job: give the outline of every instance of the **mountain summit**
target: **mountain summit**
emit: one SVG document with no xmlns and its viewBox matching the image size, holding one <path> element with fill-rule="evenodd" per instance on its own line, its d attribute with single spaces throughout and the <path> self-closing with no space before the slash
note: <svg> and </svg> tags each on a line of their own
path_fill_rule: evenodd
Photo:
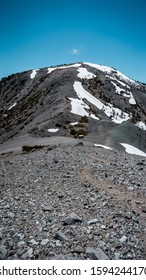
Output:
<svg viewBox="0 0 146 280">
<path fill-rule="evenodd" d="M 135 81 L 111 67 L 86 62 L 73 64 L 32 70 L 14 74 L 0 81 L 0 100 L 1 104 L 0 115 L 0 143 L 6 143 L 10 139 L 15 141 L 20 137 L 24 140 L 31 136 L 33 140 L 48 137 L 64 137 L 69 140 L 74 139 L 78 140 L 82 138 L 83 142 L 112 149 L 124 150 L 128 152 L 146 156 L 146 85 Z"/>
</svg>

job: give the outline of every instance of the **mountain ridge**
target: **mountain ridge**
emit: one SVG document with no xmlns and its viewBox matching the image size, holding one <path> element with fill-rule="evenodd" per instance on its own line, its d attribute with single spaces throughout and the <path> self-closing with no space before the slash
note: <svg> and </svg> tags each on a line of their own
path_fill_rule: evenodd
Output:
<svg viewBox="0 0 146 280">
<path fill-rule="evenodd" d="M 73 64 L 48 67 L 26 71 L 21 73 L 14 74 L 0 81 L 0 98 L 2 106 L 0 112 L 1 117 L 0 126 L 0 142 L 1 144 L 9 139 L 12 139 L 20 135 L 27 134 L 37 137 L 45 137 L 58 136 L 73 137 L 77 139 L 82 138 L 87 141 L 88 139 L 95 144 L 107 145 L 112 148 L 123 150 L 123 146 L 119 143 L 125 143 L 146 152 L 146 85 L 131 79 L 117 70 L 111 67 L 85 62 L 72 63 Z"/>
</svg>

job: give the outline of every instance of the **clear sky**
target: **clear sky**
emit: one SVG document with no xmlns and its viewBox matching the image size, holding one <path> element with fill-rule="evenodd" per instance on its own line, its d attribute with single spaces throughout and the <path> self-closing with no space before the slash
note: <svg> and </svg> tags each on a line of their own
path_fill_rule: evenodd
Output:
<svg viewBox="0 0 146 280">
<path fill-rule="evenodd" d="M 0 78 L 4 77 L 17 72 L 60 64 L 83 61 L 107 65 L 115 68 L 132 78 L 146 83 L 146 0 L 46 0 L 0 0 Z"/>
</svg>

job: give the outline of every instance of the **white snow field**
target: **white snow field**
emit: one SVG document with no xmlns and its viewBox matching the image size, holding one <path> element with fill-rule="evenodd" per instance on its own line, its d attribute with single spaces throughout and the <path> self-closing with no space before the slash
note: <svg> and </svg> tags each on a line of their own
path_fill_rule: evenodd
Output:
<svg viewBox="0 0 146 280">
<path fill-rule="evenodd" d="M 145 156 L 146 158 L 146 153 L 145 153 L 139 149 L 131 145 L 124 143 L 120 143 L 124 148 L 125 146 L 125 149 L 127 153 L 141 156 Z"/>
</svg>

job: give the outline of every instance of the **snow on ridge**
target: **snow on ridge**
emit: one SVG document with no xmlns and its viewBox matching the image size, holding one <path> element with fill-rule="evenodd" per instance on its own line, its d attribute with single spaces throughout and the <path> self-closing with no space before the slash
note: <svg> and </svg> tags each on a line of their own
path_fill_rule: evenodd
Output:
<svg viewBox="0 0 146 280">
<path fill-rule="evenodd" d="M 80 67 L 77 71 L 79 72 L 77 76 L 82 79 L 86 78 L 87 79 L 93 79 L 91 78 L 95 77 L 97 76 L 87 70 L 86 68 L 82 67 Z"/>
<path fill-rule="evenodd" d="M 48 70 L 47 74 L 49 74 L 58 68 L 49 67 Z"/>
<path fill-rule="evenodd" d="M 10 110 L 14 107 L 15 107 L 17 103 L 16 102 L 7 109 Z"/>
<path fill-rule="evenodd" d="M 63 66 L 57 67 L 61 69 L 62 69 L 74 67 L 80 67 L 82 65 L 80 63 L 76 63 L 74 64 L 69 65 L 65 66 Z"/>
<path fill-rule="evenodd" d="M 140 121 L 135 124 L 135 125 L 141 129 L 144 130 L 146 130 L 146 126 L 144 122 Z"/>
<path fill-rule="evenodd" d="M 119 78 L 127 82 L 129 82 L 134 85 L 138 85 L 138 83 L 134 80 L 130 78 L 124 74 L 117 70 L 116 71 L 115 69 L 116 73 L 115 75 Z"/>
<path fill-rule="evenodd" d="M 112 67 L 102 65 L 98 64 L 91 63 L 85 62 L 83 63 L 99 70 L 108 74 L 110 74 L 114 77 L 116 77 L 122 80 L 123 81 L 129 82 L 130 83 L 136 86 L 140 84 L 134 80 L 130 78 L 124 74 L 117 70 Z"/>
<path fill-rule="evenodd" d="M 48 73 L 46 74 L 49 74 L 57 69 L 64 69 L 74 67 L 79 67 L 82 65 L 80 63 L 76 63 L 74 64 L 63 66 L 53 67 L 49 67 L 48 69 Z"/>
<path fill-rule="evenodd" d="M 114 68 L 111 67 L 98 64 L 91 63 L 85 62 L 83 63 L 85 64 L 92 67 L 104 72 L 108 73 L 109 74 L 114 70 L 115 72 Z"/>
<path fill-rule="evenodd" d="M 37 73 L 38 70 L 39 72 L 39 69 L 34 69 L 36 70 L 33 70 L 30 76 L 31 79 L 34 79 Z"/>
<path fill-rule="evenodd" d="M 127 153 L 141 156 L 145 156 L 146 158 L 146 153 L 145 153 L 139 149 L 131 145 L 124 143 L 120 143 L 125 149 Z"/>
</svg>

